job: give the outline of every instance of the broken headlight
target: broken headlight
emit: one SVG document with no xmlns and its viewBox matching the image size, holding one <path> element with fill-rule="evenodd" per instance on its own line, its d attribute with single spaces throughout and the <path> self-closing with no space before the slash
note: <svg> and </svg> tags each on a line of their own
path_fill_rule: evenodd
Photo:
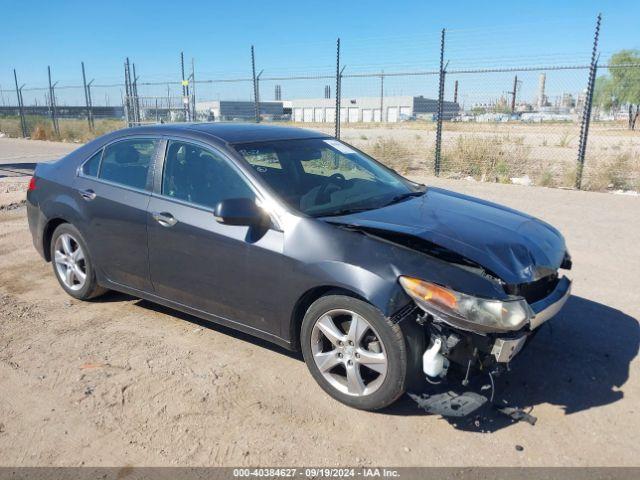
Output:
<svg viewBox="0 0 640 480">
<path fill-rule="evenodd" d="M 531 310 L 524 299 L 504 301 L 489 299 L 485 299 L 462 293 L 431 283 L 410 277 L 400 276 L 399 281 L 405 292 L 426 312 L 455 327 L 476 332 L 502 332 L 519 330 L 530 320 Z"/>
</svg>

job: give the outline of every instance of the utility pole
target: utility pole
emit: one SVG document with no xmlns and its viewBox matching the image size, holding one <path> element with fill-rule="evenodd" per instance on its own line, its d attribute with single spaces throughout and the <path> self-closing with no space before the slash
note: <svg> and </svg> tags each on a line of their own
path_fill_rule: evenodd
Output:
<svg viewBox="0 0 640 480">
<path fill-rule="evenodd" d="M 598 44 L 601 21 L 601 14 L 598 14 L 596 22 L 591 60 L 586 98 L 582 117 L 576 174 L 575 189 L 581 189 L 585 158 L 592 106 L 595 83 L 599 56 L 598 51 Z"/>
<path fill-rule="evenodd" d="M 190 121 L 189 109 L 189 97 L 188 80 L 185 79 L 184 56 L 183 52 L 180 53 L 181 71 L 182 85 L 183 101 L 185 117 L 185 121 Z"/>
<path fill-rule="evenodd" d="M 192 107 L 191 110 L 191 121 L 197 121 L 196 114 L 196 92 L 195 71 L 194 60 L 192 57 L 191 62 L 191 81 L 192 85 L 191 102 Z"/>
<path fill-rule="evenodd" d="M 380 123 L 384 122 L 383 121 L 384 103 L 384 74 L 385 73 L 381 72 L 380 77 Z M 375 120 L 375 117 L 374 119 L 371 120 Z"/>
<path fill-rule="evenodd" d="M 167 109 L 169 117 L 170 117 L 171 107 L 170 87 L 167 83 Z"/>
<path fill-rule="evenodd" d="M 518 78 L 516 74 L 514 77 L 513 89 L 510 93 L 512 97 L 511 102 L 511 113 L 513 114 L 515 111 L 516 100 L 518 84 Z"/>
<path fill-rule="evenodd" d="M 455 80 L 454 87 L 454 93 L 453 102 L 456 103 L 458 102 L 458 80 Z"/>
</svg>

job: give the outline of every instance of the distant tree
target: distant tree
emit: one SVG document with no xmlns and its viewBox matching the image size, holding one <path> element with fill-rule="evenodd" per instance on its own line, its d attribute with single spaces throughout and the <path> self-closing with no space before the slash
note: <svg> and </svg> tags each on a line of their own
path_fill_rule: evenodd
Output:
<svg viewBox="0 0 640 480">
<path fill-rule="evenodd" d="M 631 130 L 635 129 L 640 112 L 640 67 L 614 67 L 624 65 L 640 65 L 640 51 L 636 50 L 622 50 L 612 55 L 609 64 L 609 75 L 600 76 L 596 80 L 594 95 L 594 103 L 602 108 L 609 109 L 615 108 L 621 105 L 628 105 L 628 125 Z"/>
<path fill-rule="evenodd" d="M 608 110 L 614 109 L 619 105 L 613 91 L 613 79 L 607 75 L 603 75 L 596 78 L 593 101 L 595 105 L 603 109 Z"/>
</svg>

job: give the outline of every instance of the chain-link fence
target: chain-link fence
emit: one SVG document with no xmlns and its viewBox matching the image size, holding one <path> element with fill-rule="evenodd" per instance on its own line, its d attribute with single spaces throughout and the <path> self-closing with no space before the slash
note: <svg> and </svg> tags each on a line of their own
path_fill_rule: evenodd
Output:
<svg viewBox="0 0 640 480">
<path fill-rule="evenodd" d="M 614 54 L 598 47 L 600 23 L 599 16 L 594 35 L 585 34 L 583 48 L 567 62 L 568 54 L 518 55 L 526 40 L 518 41 L 519 26 L 498 29 L 492 45 L 485 30 L 439 32 L 439 36 L 403 36 L 393 39 L 368 39 L 326 48 L 326 57 L 313 59 L 324 67 L 292 69 L 289 65 L 271 66 L 259 62 L 259 49 L 247 49 L 247 67 L 244 74 L 222 73 L 198 76 L 193 61 L 186 66 L 181 54 L 177 78 L 162 80 L 145 79 L 128 58 L 124 65 L 124 82 L 88 80 L 82 67 L 82 85 L 60 85 L 51 80 L 46 87 L 21 86 L 16 73 L 14 89 L 0 89 L 0 130 L 9 135 L 82 141 L 116 128 L 152 123 L 189 122 L 252 122 L 275 123 L 311 128 L 336 136 L 370 154 L 403 174 L 430 175 L 486 181 L 601 190 L 640 190 L 640 53 Z M 409 57 L 427 59 L 405 65 L 396 61 L 398 51 Z M 360 60 L 373 52 L 376 58 L 368 64 Z M 510 37 L 510 51 L 500 43 Z M 497 50 L 495 56 L 485 52 L 488 47 Z"/>
</svg>

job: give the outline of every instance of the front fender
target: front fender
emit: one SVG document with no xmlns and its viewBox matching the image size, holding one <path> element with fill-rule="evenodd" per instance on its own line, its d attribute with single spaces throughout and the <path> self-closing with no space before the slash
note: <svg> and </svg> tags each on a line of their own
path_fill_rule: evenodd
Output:
<svg viewBox="0 0 640 480">
<path fill-rule="evenodd" d="M 320 287 L 331 287 L 350 291 L 372 304 L 386 316 L 390 316 L 411 300 L 403 291 L 395 277 L 383 276 L 358 265 L 335 261 L 322 261 L 303 265 L 296 273 L 296 277 L 303 278 L 312 278 L 314 282 L 305 284 L 304 292 Z"/>
</svg>

